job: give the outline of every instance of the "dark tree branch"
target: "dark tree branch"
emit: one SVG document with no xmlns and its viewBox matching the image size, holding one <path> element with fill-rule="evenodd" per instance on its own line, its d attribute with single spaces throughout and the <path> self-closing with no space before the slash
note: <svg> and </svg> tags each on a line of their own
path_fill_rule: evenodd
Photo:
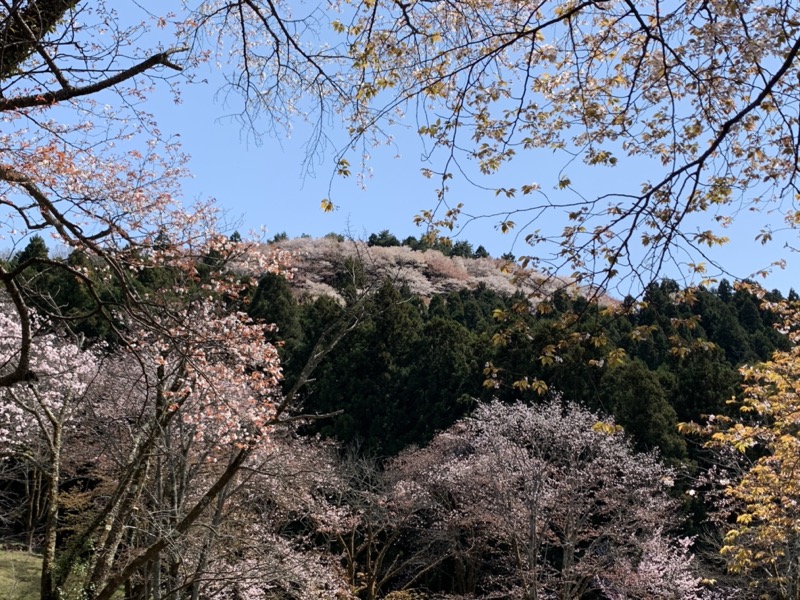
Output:
<svg viewBox="0 0 800 600">
<path fill-rule="evenodd" d="M 155 54 L 134 66 L 119 73 L 95 83 L 84 86 L 63 88 L 59 90 L 7 99 L 0 99 L 0 111 L 17 110 L 41 106 L 48 106 L 58 102 L 64 101 L 84 96 L 92 95 L 124 82 L 157 66 L 164 66 L 178 71 L 183 70 L 181 66 L 171 61 L 172 55 L 187 51 L 186 47 L 179 47 Z"/>
<path fill-rule="evenodd" d="M 30 313 L 15 279 L 0 265 L 0 277 L 18 315 L 21 332 L 21 337 L 17 363 L 12 371 L 0 377 L 0 387 L 5 387 L 31 379 L 30 364 L 31 338 L 31 318 Z"/>
</svg>

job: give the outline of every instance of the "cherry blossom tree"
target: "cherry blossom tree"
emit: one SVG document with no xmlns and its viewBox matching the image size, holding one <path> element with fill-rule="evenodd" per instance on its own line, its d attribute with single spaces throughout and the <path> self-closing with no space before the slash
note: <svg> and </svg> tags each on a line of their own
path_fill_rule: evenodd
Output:
<svg viewBox="0 0 800 600">
<path fill-rule="evenodd" d="M 167 556 L 191 536 L 214 503 L 228 497 L 241 471 L 269 441 L 272 430 L 288 417 L 279 386 L 281 375 L 276 349 L 264 340 L 270 326 L 247 318 L 239 296 L 249 277 L 279 267 L 249 243 L 222 237 L 212 204 L 183 207 L 179 193 L 184 159 L 173 140 L 163 134 L 141 105 L 152 86 L 204 58 L 180 45 L 163 45 L 147 31 L 166 25 L 162 14 L 150 21 L 125 23 L 111 5 L 69 0 L 31 0 L 1 3 L 0 114 L 4 124 L 0 162 L 0 237 L 14 244 L 31 232 L 43 232 L 84 257 L 71 263 L 34 253 L 0 265 L 3 337 L 0 358 L 0 410 L 4 445 L 18 460 L 29 459 L 47 480 L 47 509 L 41 593 L 48 600 L 73 592 L 87 598 L 110 598 L 122 585 L 130 588 L 148 572 L 146 597 L 159 597 L 178 578 L 159 580 Z M 61 270 L 91 301 L 84 314 L 75 314 L 56 302 L 38 302 L 33 274 L 44 268 Z M 105 318 L 115 332 L 115 348 L 84 350 L 71 325 L 89 316 Z M 67 463 L 97 477 L 78 509 L 65 515 L 64 501 L 77 502 L 62 486 L 62 469 Z M 67 526 L 66 544 L 58 543 L 61 528 Z M 146 285 L 161 277 L 161 290 Z"/>
<path fill-rule="evenodd" d="M 279 394 L 280 371 L 276 349 L 264 340 L 268 326 L 251 322 L 244 314 L 231 311 L 220 301 L 207 296 L 193 303 L 187 297 L 185 310 L 166 312 L 160 329 L 129 330 L 129 339 L 137 339 L 108 360 L 102 371 L 74 345 L 52 334 L 32 338 L 35 380 L 8 385 L 2 392 L 3 433 L 7 448 L 34 447 L 32 436 L 44 442 L 40 466 L 48 480 L 45 556 L 42 581 L 42 598 L 57 598 L 67 582 L 99 598 L 109 597 L 147 564 L 158 561 L 161 552 L 187 534 L 213 501 L 217 500 L 256 450 L 268 441 L 268 432 L 278 421 L 283 408 Z M 59 476 L 66 425 L 70 424 L 70 437 L 99 451 L 82 465 L 102 477 L 93 506 L 87 507 L 67 546 L 60 548 L 56 569 L 56 537 L 60 504 Z M 18 324 L 4 314 L 7 329 L 4 364 L 12 363 L 22 332 Z M 179 476 L 183 486 L 162 490 L 162 496 L 173 499 L 171 506 L 149 505 L 145 501 L 152 488 Z M 180 457 L 189 467 L 181 472 L 167 467 Z M 142 536 L 129 537 L 133 523 Z M 113 446 L 89 441 L 114 439 Z M 193 441 L 203 442 L 199 453 Z"/>
<path fill-rule="evenodd" d="M 112 312 L 127 311 L 128 317 L 146 323 L 148 302 L 138 295 L 131 276 L 137 268 L 118 253 L 122 248 L 149 247 L 158 232 L 169 232 L 170 242 L 187 243 L 204 230 L 211 215 L 209 207 L 198 207 L 197 213 L 184 210 L 177 201 L 178 178 L 183 172 L 183 159 L 177 147 L 161 135 L 149 117 L 138 106 L 153 78 L 181 69 L 173 60 L 180 48 L 136 49 L 135 44 L 146 25 L 119 23 L 114 12 L 101 2 L 90 6 L 63 0 L 34 0 L 23 2 L 4 2 L 0 30 L 4 50 L 0 66 L 0 117 L 4 123 L 0 161 L 1 238 L 11 244 L 30 232 L 48 232 L 62 245 L 85 252 L 92 258 L 80 267 L 36 256 L 15 265 L 0 264 L 2 287 L 14 310 L 20 331 L 18 352 L 0 378 L 0 385 L 8 385 L 31 378 L 32 325 L 26 273 L 31 266 L 47 266 L 65 270 L 83 285 L 95 303 L 89 311 L 113 319 Z M 111 282 L 120 290 L 112 310 L 99 291 Z M 61 316 L 56 306 L 49 317 Z M 129 261 L 138 255 L 128 252 Z"/>
<path fill-rule="evenodd" d="M 598 579 L 599 586 L 606 597 L 610 600 L 629 598 L 659 598 L 668 599 L 695 598 L 718 599 L 726 598 L 729 590 L 705 589 L 701 587 L 702 579 L 697 575 L 693 566 L 696 558 L 691 554 L 692 538 L 676 538 L 665 535 L 663 529 L 657 527 L 649 537 L 643 536 L 640 552 L 633 562 L 630 556 L 625 557 L 617 564 L 611 566 L 609 577 Z"/>
<path fill-rule="evenodd" d="M 312 523 L 314 516 L 327 510 L 326 494 L 336 486 L 337 476 L 332 470 L 334 463 L 330 450 L 312 440 L 297 439 L 291 432 L 283 431 L 258 448 L 240 473 L 222 491 L 194 529 L 196 534 L 174 541 L 131 579 L 126 587 L 129 598 L 147 598 L 172 594 L 186 598 L 321 598 L 351 598 L 350 591 L 336 557 L 318 548 Z M 143 540 L 154 537 L 167 526 L 164 521 L 194 496 L 214 470 L 211 466 L 198 467 L 196 463 L 184 464 L 172 457 L 172 464 L 161 468 L 146 493 L 139 512 L 137 537 Z M 178 489 L 172 489 L 171 480 L 187 482 Z"/>
<path fill-rule="evenodd" d="M 577 598 L 596 590 L 615 590 L 622 598 L 634 594 L 688 598 L 704 597 L 700 579 L 693 573 L 690 556 L 660 528 L 674 521 L 674 504 L 667 493 L 675 475 L 650 454 L 635 454 L 617 426 L 578 406 L 555 399 L 540 406 L 506 405 L 496 402 L 480 406 L 474 415 L 437 436 L 427 448 L 406 452 L 393 467 L 406 475 L 408 493 L 427 496 L 436 510 L 429 532 L 433 557 L 447 555 L 457 576 L 456 591 L 463 593 L 501 593 L 512 598 Z M 657 595 L 656 589 L 671 590 L 666 596 Z"/>
<path fill-rule="evenodd" d="M 16 461 L 30 461 L 47 476 L 47 489 L 42 598 L 60 598 L 73 593 L 92 598 L 110 598 L 122 587 L 130 598 L 150 599 L 176 594 L 186 598 L 215 597 L 265 598 L 278 589 L 296 598 L 348 598 L 349 590 L 335 561 L 312 542 L 285 530 L 323 511 L 323 491 L 332 484 L 331 459 L 311 443 L 295 439 L 291 432 L 296 418 L 286 412 L 288 400 L 280 394 L 281 374 L 275 347 L 265 341 L 271 326 L 252 322 L 245 314 L 230 309 L 232 287 L 225 285 L 226 298 L 190 290 L 175 293 L 173 310 L 163 313 L 159 328 L 126 329 L 130 345 L 101 352 L 81 351 L 70 338 L 51 333 L 32 337 L 32 364 L 36 379 L 7 386 L 0 393 L 0 419 L 4 446 Z M 13 316 L 4 313 L 4 364 L 12 363 L 21 334 Z M 63 486 L 65 476 L 77 473 L 92 483 L 76 492 Z"/>
<path fill-rule="evenodd" d="M 32 463 L 45 479 L 45 503 L 42 583 L 43 587 L 51 586 L 50 575 L 54 569 L 60 506 L 59 490 L 65 438 L 76 425 L 82 406 L 86 403 L 90 386 L 99 373 L 99 362 L 93 354 L 53 335 L 41 336 L 32 348 L 32 360 L 37 366 L 36 379 L 22 384 L 0 389 L 0 451 L 0 460 L 11 459 Z M 0 342 L 0 365 L 6 366 L 13 361 L 23 333 L 19 325 L 4 311 L 0 311 L 0 328 L 3 332 Z"/>
<path fill-rule="evenodd" d="M 421 514 L 430 508 L 430 503 L 422 496 L 404 493 L 404 483 L 397 480 L 396 472 L 384 470 L 376 459 L 357 455 L 352 452 L 336 463 L 336 476 L 329 481 L 328 505 L 314 515 L 316 530 L 325 538 L 328 551 L 339 556 L 344 568 L 346 578 L 355 595 L 366 600 L 382 598 L 386 590 L 399 582 L 406 588 L 439 563 L 428 555 L 429 545 L 423 543 L 416 545 L 411 542 L 417 527 L 422 523 Z M 422 561 L 427 561 L 427 566 L 419 567 Z M 334 481 L 338 482 L 333 487 L 329 484 Z"/>
</svg>

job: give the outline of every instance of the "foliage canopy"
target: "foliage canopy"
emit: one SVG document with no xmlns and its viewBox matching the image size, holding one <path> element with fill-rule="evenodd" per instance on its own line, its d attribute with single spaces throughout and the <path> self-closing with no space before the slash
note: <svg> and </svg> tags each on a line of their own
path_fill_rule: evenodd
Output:
<svg viewBox="0 0 800 600">
<path fill-rule="evenodd" d="M 391 141 L 392 127 L 412 114 L 430 162 L 422 172 L 440 182 L 437 208 L 423 211 L 417 219 L 436 230 L 452 227 L 463 208 L 447 194 L 450 179 L 496 173 L 511 160 L 532 165 L 530 180 L 515 182 L 479 179 L 501 196 L 526 196 L 515 213 L 495 214 L 502 231 L 525 229 L 524 238 L 533 246 L 528 261 L 544 272 L 570 274 L 584 283 L 605 286 L 630 276 L 639 288 L 671 262 L 704 276 L 704 250 L 726 241 L 722 229 L 749 210 L 777 212 L 779 218 L 769 217 L 757 239 L 766 243 L 778 228 L 797 226 L 797 61 L 800 50 L 800 14 L 795 3 L 785 0 L 763 2 L 628 0 L 409 2 L 389 0 L 341 0 L 327 9 L 311 8 L 306 16 L 295 13 L 288 29 L 288 5 L 234 2 L 243 33 L 238 53 L 250 69 L 231 82 L 244 93 L 248 109 L 309 111 L 321 119 L 327 110 L 344 118 L 352 142 L 339 153 L 336 172 L 348 177 L 352 162 L 366 163 L 370 145 Z M 536 149 L 563 156 L 563 167 L 555 178 L 536 170 Z M 536 221 L 550 211 L 563 217 L 564 229 L 551 232 Z M 599 169 L 612 182 L 599 185 L 591 173 Z M 211 21 L 222 13 L 209 10 L 218 3 L 207 3 L 203 10 Z"/>
</svg>

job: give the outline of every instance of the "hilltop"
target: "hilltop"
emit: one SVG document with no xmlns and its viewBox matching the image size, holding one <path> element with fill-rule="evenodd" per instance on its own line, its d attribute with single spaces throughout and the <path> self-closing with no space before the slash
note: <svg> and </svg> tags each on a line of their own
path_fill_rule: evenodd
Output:
<svg viewBox="0 0 800 600">
<path fill-rule="evenodd" d="M 548 295 L 559 289 L 571 294 L 578 293 L 578 287 L 566 279 L 546 281 L 531 270 L 522 270 L 512 259 L 481 256 L 446 255 L 437 248 L 415 249 L 407 245 L 380 246 L 354 240 L 343 240 L 329 236 L 322 238 L 299 238 L 282 240 L 264 245 L 265 252 L 277 249 L 288 252 L 293 270 L 292 286 L 296 293 L 313 297 L 328 296 L 342 300 L 340 290 L 343 279 L 349 276 L 360 286 L 372 282 L 388 280 L 399 286 L 405 286 L 412 295 L 428 300 L 434 296 L 462 290 L 474 290 L 482 286 L 501 295 L 520 293 L 532 298 Z"/>
</svg>

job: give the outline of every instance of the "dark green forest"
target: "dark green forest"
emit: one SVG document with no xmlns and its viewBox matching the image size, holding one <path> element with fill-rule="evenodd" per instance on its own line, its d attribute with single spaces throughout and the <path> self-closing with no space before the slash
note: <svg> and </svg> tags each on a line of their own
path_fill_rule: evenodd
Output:
<svg viewBox="0 0 800 600">
<path fill-rule="evenodd" d="M 414 296 L 406 286 L 389 280 L 371 282 L 370 290 L 359 296 L 352 275 L 353 263 L 344 261 L 334 284 L 345 304 L 330 297 L 299 296 L 285 276 L 268 272 L 248 294 L 245 309 L 251 317 L 278 325 L 270 341 L 279 344 L 287 391 L 295 385 L 315 348 L 326 332 L 351 319 L 355 324 L 320 364 L 297 397 L 305 412 L 337 415 L 321 420 L 308 430 L 385 459 L 412 445 L 422 445 L 486 400 L 538 402 L 543 393 L 513 384 L 522 378 L 542 380 L 550 390 L 594 410 L 612 415 L 642 451 L 656 449 L 669 461 L 688 460 L 690 449 L 677 431 L 677 423 L 701 419 L 703 415 L 725 413 L 740 384 L 738 366 L 768 359 L 775 350 L 786 350 L 790 344 L 775 328 L 776 318 L 748 291 L 723 280 L 715 287 L 695 289 L 689 299 L 679 299 L 680 286 L 670 279 L 648 285 L 639 299 L 623 298 L 617 311 L 562 292 L 542 306 L 531 305 L 523 294 L 505 295 L 483 286 L 425 298 Z M 42 259 L 28 269 L 29 289 L 35 291 L 34 304 L 43 314 L 54 313 L 74 320 L 74 330 L 89 339 L 114 344 L 113 322 L 99 312 L 85 285 L 47 264 L 63 260 L 73 267 L 86 260 L 77 250 L 64 258 L 51 259 L 44 241 L 35 235 L 26 247 L 11 258 L 13 263 Z M 471 244 L 430 244 L 411 238 L 403 244 L 419 251 L 434 249 L 456 257 L 485 257 L 485 250 L 473 251 Z M 170 272 L 149 269 L 139 281 L 142 290 L 169 294 Z M 369 236 L 369 246 L 400 246 L 398 239 L 386 231 Z M 213 267 L 214 256 L 200 258 L 198 285 Z M 103 289 L 103 306 L 113 306 L 115 289 Z M 619 348 L 626 358 L 616 363 L 607 359 Z M 785 297 L 776 289 L 766 299 L 777 302 Z M 361 285 L 366 285 L 365 265 L 361 265 Z M 792 289 L 786 299 L 797 299 Z"/>
<path fill-rule="evenodd" d="M 774 327 L 776 320 L 751 293 L 723 280 L 715 287 L 697 289 L 690 300 L 678 300 L 679 284 L 667 279 L 646 287 L 640 300 L 625 298 L 616 312 L 562 292 L 547 302 L 547 310 L 530 306 L 524 296 L 503 295 L 483 286 L 426 298 L 415 297 L 407 288 L 388 280 L 379 282 L 359 310 L 363 316 L 358 325 L 318 367 L 302 395 L 304 409 L 317 413 L 342 412 L 315 425 L 315 431 L 383 458 L 394 455 L 407 446 L 423 444 L 472 410 L 482 400 L 538 402 L 542 394 L 512 385 L 521 378 L 540 379 L 550 389 L 593 410 L 611 414 L 634 439 L 638 450 L 658 449 L 665 459 L 683 461 L 690 451 L 676 424 L 730 411 L 727 402 L 737 395 L 740 365 L 768 359 L 775 350 L 788 348 L 788 342 Z M 251 315 L 277 323 L 287 386 L 291 387 L 322 332 L 349 310 L 329 298 L 297 297 L 288 281 L 279 275 L 266 275 L 253 292 L 248 310 Z M 351 282 L 343 268 L 340 287 L 344 297 L 354 297 Z M 617 349 L 624 350 L 626 359 L 616 365 L 607 359 Z M 368 238 L 377 246 L 389 237 L 388 231 Z M 784 297 L 777 289 L 768 296 L 773 301 Z"/>
</svg>

